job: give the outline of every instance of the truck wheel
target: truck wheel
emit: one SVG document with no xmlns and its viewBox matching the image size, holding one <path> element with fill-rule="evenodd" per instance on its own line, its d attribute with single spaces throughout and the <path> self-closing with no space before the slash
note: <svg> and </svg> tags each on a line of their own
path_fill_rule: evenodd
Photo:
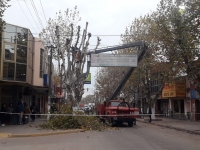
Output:
<svg viewBox="0 0 200 150">
<path fill-rule="evenodd" d="M 129 127 L 133 127 L 133 121 L 129 121 L 128 124 Z"/>
</svg>

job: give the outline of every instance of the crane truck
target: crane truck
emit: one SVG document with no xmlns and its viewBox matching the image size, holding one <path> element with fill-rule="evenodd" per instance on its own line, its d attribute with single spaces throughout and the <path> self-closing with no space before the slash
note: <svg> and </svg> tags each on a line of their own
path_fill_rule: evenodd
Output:
<svg viewBox="0 0 200 150">
<path fill-rule="evenodd" d="M 124 76 L 121 80 L 118 85 L 114 91 L 103 104 L 97 104 L 95 109 L 96 113 L 103 122 L 107 121 L 112 124 L 117 123 L 124 123 L 124 122 L 128 123 L 128 126 L 131 127 L 134 125 L 132 124 L 136 125 L 136 118 L 139 118 L 140 116 L 139 112 L 139 108 L 134 108 L 130 106 L 130 104 L 123 99 L 116 99 L 117 95 L 118 95 L 125 84 L 127 80 L 128 80 L 132 73 L 135 69 L 135 67 L 129 67 L 126 72 Z M 120 50 L 126 48 L 135 47 L 139 47 L 138 49 L 137 56 L 138 54 L 137 60 L 138 58 L 138 63 L 140 62 L 146 52 L 147 48 L 147 47 L 143 41 L 138 41 L 140 42 L 135 42 L 130 44 L 126 44 L 118 46 L 110 47 L 111 48 L 106 48 L 94 51 L 95 52 L 89 52 L 88 55 L 111 51 L 116 50 Z M 88 68 L 86 73 L 85 74 L 86 76 L 89 72 L 89 68 Z M 90 61 L 88 61 L 88 65 L 90 68 Z M 82 78 L 84 75 L 83 73 Z"/>
</svg>

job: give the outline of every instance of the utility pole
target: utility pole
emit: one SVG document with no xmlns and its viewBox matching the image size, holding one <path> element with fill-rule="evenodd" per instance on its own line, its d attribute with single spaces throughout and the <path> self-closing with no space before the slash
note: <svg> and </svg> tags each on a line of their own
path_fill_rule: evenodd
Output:
<svg viewBox="0 0 200 150">
<path fill-rule="evenodd" d="M 53 56 L 52 52 L 53 48 L 55 48 L 57 47 L 53 47 L 53 45 L 49 46 L 46 47 L 50 47 L 50 53 L 49 68 L 49 84 L 48 99 L 48 114 L 50 114 L 50 109 L 51 105 L 50 107 L 51 103 L 52 89 L 52 54 Z M 48 115 L 47 118 L 48 121 L 50 119 L 50 115 Z"/>
<path fill-rule="evenodd" d="M 58 55 L 62 54 L 61 53 L 61 50 L 59 44 L 60 46 L 60 37 L 59 30 L 59 26 L 56 26 L 56 31 L 55 31 L 58 42 L 57 46 L 58 48 Z M 60 98 L 58 103 L 59 105 L 59 112 L 60 110 L 61 96 L 62 94 L 62 75 L 63 77 L 62 72 L 62 68 L 58 69 L 60 70 Z M 59 63 L 60 61 L 60 57 L 58 57 Z"/>
</svg>

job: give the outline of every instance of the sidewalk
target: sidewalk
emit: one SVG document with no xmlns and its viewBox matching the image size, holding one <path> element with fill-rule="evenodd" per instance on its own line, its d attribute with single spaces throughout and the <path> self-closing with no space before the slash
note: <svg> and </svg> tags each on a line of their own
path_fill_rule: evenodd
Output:
<svg viewBox="0 0 200 150">
<path fill-rule="evenodd" d="M 144 118 L 146 119 L 137 119 L 137 121 L 147 123 L 155 125 L 164 127 L 173 129 L 186 132 L 193 134 L 195 134 L 200 135 L 200 122 L 196 121 L 185 120 L 181 120 L 169 118 L 163 117 L 157 117 L 155 118 L 162 119 L 162 121 L 153 121 L 150 123 L 148 121 L 148 117 Z"/>
<path fill-rule="evenodd" d="M 62 134 L 76 132 L 81 132 L 85 131 L 81 129 L 71 130 L 51 130 L 41 129 L 40 126 L 44 121 L 45 123 L 45 119 L 36 119 L 35 122 L 30 122 L 26 124 L 20 125 L 12 125 L 0 126 L 0 138 L 4 138 L 21 137 L 26 137 L 41 136 L 54 135 L 58 134 Z"/>
</svg>

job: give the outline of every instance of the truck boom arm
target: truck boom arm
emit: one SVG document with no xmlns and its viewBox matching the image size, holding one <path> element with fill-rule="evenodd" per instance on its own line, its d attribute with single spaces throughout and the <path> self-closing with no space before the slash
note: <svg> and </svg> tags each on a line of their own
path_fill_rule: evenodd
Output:
<svg viewBox="0 0 200 150">
<path fill-rule="evenodd" d="M 130 67 L 125 74 L 123 78 L 122 78 L 114 92 L 113 92 L 107 100 L 108 101 L 113 100 L 117 95 L 125 84 L 127 80 L 128 80 L 132 73 L 135 69 L 135 67 Z M 138 62 L 140 62 L 140 61 L 144 55 L 146 51 L 147 48 L 144 44 L 142 48 L 142 49 L 139 50 L 138 55 Z"/>
<path fill-rule="evenodd" d="M 116 50 L 124 49 L 125 48 L 136 47 L 136 46 L 140 47 L 139 51 L 138 52 L 138 61 L 139 63 L 145 53 L 147 49 L 147 47 L 143 41 L 139 41 L 137 42 L 116 46 L 110 47 L 99 49 L 95 51 L 91 51 L 87 53 L 88 56 L 89 54 L 91 58 L 91 54 L 96 54 L 100 53 L 105 52 Z M 109 101 L 110 100 L 114 99 L 120 91 L 125 84 L 127 80 L 128 80 L 132 73 L 135 69 L 135 67 L 130 67 L 127 71 L 122 79 L 119 83 L 117 88 L 115 90 L 110 96 L 107 100 Z M 86 73 L 81 74 L 78 79 L 85 78 L 89 73 L 90 68 L 91 64 L 91 63 L 89 60 L 87 63 L 87 69 Z"/>
</svg>

